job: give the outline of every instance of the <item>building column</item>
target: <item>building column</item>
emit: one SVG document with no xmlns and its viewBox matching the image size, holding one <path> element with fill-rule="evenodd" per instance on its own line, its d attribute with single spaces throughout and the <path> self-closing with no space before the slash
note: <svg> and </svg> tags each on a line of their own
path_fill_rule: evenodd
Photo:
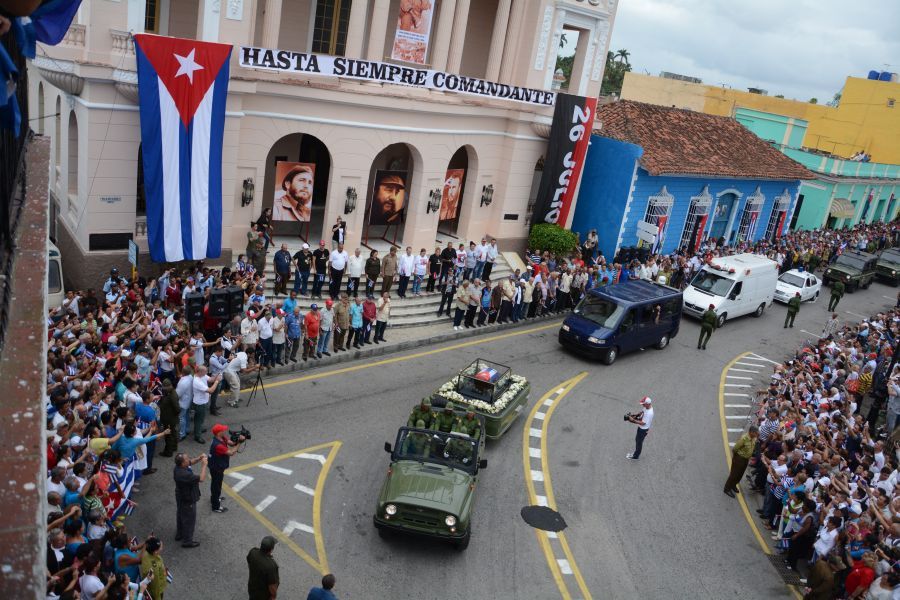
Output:
<svg viewBox="0 0 900 600">
<path fill-rule="evenodd" d="M 368 60 L 378 61 L 382 61 L 384 57 L 383 55 L 390 8 L 390 0 L 375 0 L 375 4 L 373 10 L 368 42 L 367 56 Z"/>
<path fill-rule="evenodd" d="M 500 0 L 498 5 L 493 28 L 485 78 L 489 81 L 497 81 L 499 77 L 502 62 L 505 43 L 507 35 L 507 30 L 510 14 L 511 0 Z"/>
<path fill-rule="evenodd" d="M 348 28 L 347 41 L 345 56 L 352 58 L 363 58 L 363 46 L 366 20 L 369 4 L 369 0 L 354 0 L 351 5 L 351 11 Z"/>
<path fill-rule="evenodd" d="M 438 28 L 435 35 L 431 61 L 432 69 L 438 71 L 442 71 L 446 69 L 450 43 L 456 5 L 456 0 L 443 0 L 438 20 Z"/>
<path fill-rule="evenodd" d="M 512 80 L 513 76 L 512 72 L 515 64 L 518 59 L 517 55 L 517 51 L 524 12 L 522 5 L 519 4 L 516 11 L 511 11 L 509 17 L 505 42 L 505 47 L 498 81 L 503 82 L 508 82 Z"/>
<path fill-rule="evenodd" d="M 453 73 L 459 73 L 462 57 L 465 39 L 470 0 L 457 0 L 457 9 L 456 9 L 447 62 L 447 71 Z"/>
<path fill-rule="evenodd" d="M 266 48 L 278 48 L 279 34 L 281 22 L 282 0 L 265 0 L 264 18 L 263 25 L 262 46 Z"/>
</svg>

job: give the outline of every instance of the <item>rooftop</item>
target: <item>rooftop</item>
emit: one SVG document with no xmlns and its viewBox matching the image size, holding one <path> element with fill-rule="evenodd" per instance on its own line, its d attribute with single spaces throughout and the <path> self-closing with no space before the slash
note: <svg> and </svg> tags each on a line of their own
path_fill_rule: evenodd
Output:
<svg viewBox="0 0 900 600">
<path fill-rule="evenodd" d="M 817 175 L 762 140 L 732 118 L 626 100 L 597 107 L 597 118 L 602 124 L 602 130 L 594 131 L 598 135 L 642 146 L 644 153 L 639 164 L 652 175 L 688 175 L 777 180 L 815 179 Z"/>
</svg>

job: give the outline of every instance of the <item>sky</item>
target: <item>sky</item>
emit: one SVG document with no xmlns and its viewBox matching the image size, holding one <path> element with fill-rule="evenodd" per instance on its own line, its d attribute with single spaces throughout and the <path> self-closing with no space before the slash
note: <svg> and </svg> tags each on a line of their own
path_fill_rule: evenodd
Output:
<svg viewBox="0 0 900 600">
<path fill-rule="evenodd" d="M 806 100 L 815 97 L 821 103 L 829 101 L 841 88 L 847 76 L 866 77 L 869 70 L 900 72 L 900 0 L 704 0 L 619 0 L 610 47 L 611 52 L 623 48 L 629 50 L 632 71 L 654 75 L 667 71 L 700 78 L 704 84 L 729 86 L 743 91 L 752 86 L 768 90 L 769 95 L 783 94 L 787 98 Z"/>
</svg>

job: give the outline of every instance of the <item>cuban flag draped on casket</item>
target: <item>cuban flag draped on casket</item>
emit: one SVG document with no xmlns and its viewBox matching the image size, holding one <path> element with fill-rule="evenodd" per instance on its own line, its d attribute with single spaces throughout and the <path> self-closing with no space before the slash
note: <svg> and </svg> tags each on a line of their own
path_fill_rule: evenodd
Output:
<svg viewBox="0 0 900 600">
<path fill-rule="evenodd" d="M 147 209 L 147 235 L 152 260 L 162 262 L 219 257 L 221 250 L 222 220 L 222 147 L 231 45 L 137 33 L 134 37 L 137 62 L 144 179 Z"/>
</svg>

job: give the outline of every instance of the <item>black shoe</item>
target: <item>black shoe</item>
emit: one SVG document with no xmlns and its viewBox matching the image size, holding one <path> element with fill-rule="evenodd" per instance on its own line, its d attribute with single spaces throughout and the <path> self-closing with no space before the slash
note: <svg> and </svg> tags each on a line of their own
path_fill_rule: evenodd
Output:
<svg viewBox="0 0 900 600">
<path fill-rule="evenodd" d="M 379 344 L 379 340 L 377 339 L 375 340 L 374 341 L 375 344 Z"/>
<path fill-rule="evenodd" d="M 161 452 L 158 456 L 167 457 L 171 457 L 174 455 L 170 453 Z"/>
<path fill-rule="evenodd" d="M 703 344 L 702 349 L 702 350 L 706 350 L 707 349 L 705 344 L 704 346 Z"/>
<path fill-rule="evenodd" d="M 701 345 L 698 344 L 697 349 L 701 349 Z"/>
<path fill-rule="evenodd" d="M 158 470 L 155 468 L 149 468 L 142 471 L 141 472 L 142 476 L 145 475 L 149 475 L 154 473 Z"/>
<path fill-rule="evenodd" d="M 308 358 L 305 356 L 303 356 L 302 359 L 304 362 L 308 361 Z"/>
<path fill-rule="evenodd" d="M 294 363 L 297 363 L 298 362 L 297 359 L 293 358 L 291 358 L 290 361 Z"/>
<path fill-rule="evenodd" d="M 323 352 L 324 355 L 328 357 L 332 356 L 331 355 L 331 353 L 330 353 L 326 351 L 327 352 Z"/>
<path fill-rule="evenodd" d="M 733 491 L 729 490 L 724 490 L 724 494 L 732 498 L 735 498 L 735 495 Z"/>
<path fill-rule="evenodd" d="M 219 513 L 223 513 L 228 511 L 228 508 L 226 507 L 220 506 L 219 508 L 215 509 L 213 509 L 213 512 Z"/>
<path fill-rule="evenodd" d="M 174 539 L 176 540 L 174 541 L 181 541 L 183 539 L 181 535 L 179 534 L 180 535 L 176 535 Z"/>
<path fill-rule="evenodd" d="M 218 416 L 220 415 L 220 411 L 217 409 L 211 409 L 210 412 L 210 414 L 214 416 Z"/>
<path fill-rule="evenodd" d="M 731 490 L 734 494 L 740 494 L 740 490 L 736 487 Z"/>
<path fill-rule="evenodd" d="M 194 548 L 200 545 L 201 544 L 197 541 L 193 541 L 191 542 L 187 542 L 182 544 L 183 549 L 184 548 Z"/>
<path fill-rule="evenodd" d="M 757 509 L 756 512 L 761 515 L 765 514 L 764 513 L 764 511 L 760 509 Z"/>
<path fill-rule="evenodd" d="M 206 443 L 205 439 L 201 438 L 197 438 L 195 437 L 194 439 L 197 443 L 204 444 Z"/>
<path fill-rule="evenodd" d="M 323 353 L 319 352 L 316 354 L 316 358 L 320 359 L 322 358 L 322 354 Z"/>
</svg>

